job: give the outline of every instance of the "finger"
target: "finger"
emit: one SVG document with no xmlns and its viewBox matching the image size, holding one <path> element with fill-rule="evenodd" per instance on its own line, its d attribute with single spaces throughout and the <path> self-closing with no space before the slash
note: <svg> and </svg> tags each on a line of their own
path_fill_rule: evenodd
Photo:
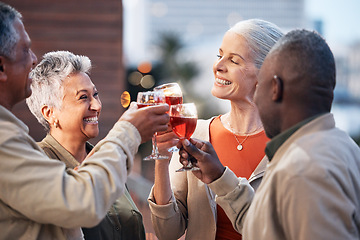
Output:
<svg viewBox="0 0 360 240">
<path fill-rule="evenodd" d="M 173 131 L 171 127 L 169 127 L 169 123 L 167 124 L 168 126 L 168 128 L 164 131 L 157 133 L 160 135 L 165 134 L 169 134 L 170 133 L 175 136 L 177 135 L 173 132 Z"/>
<path fill-rule="evenodd" d="M 167 104 L 157 104 L 159 105 L 155 105 L 145 108 L 146 109 L 153 112 L 154 114 L 158 114 L 160 115 L 165 114 L 168 110 L 169 112 L 169 105 Z"/>
<path fill-rule="evenodd" d="M 176 143 L 176 140 L 169 140 L 171 141 L 163 142 L 157 142 L 157 144 L 159 152 L 166 152 L 168 153 L 170 148 L 171 148 L 176 145 L 177 141 Z"/>
<path fill-rule="evenodd" d="M 178 139 L 179 139 L 175 133 L 171 131 L 171 132 L 166 131 L 164 132 L 158 132 L 156 138 L 158 143 L 161 142 L 166 142 L 172 140 L 176 140 L 176 141 L 175 145 L 176 144 Z"/>
<path fill-rule="evenodd" d="M 184 148 L 188 154 L 192 155 L 194 158 L 198 160 L 202 158 L 203 156 L 203 152 L 190 142 L 190 141 L 186 139 L 182 141 L 182 144 Z"/>
<path fill-rule="evenodd" d="M 193 145 L 195 145 L 198 149 L 202 149 L 205 144 L 205 142 L 201 140 L 195 138 L 191 138 L 190 141 Z"/>
<path fill-rule="evenodd" d="M 179 153 L 180 157 L 184 159 L 188 159 L 189 155 L 182 146 L 179 148 Z"/>
<path fill-rule="evenodd" d="M 133 102 L 130 103 L 129 109 L 137 109 L 138 107 L 137 103 L 133 101 Z"/>
</svg>

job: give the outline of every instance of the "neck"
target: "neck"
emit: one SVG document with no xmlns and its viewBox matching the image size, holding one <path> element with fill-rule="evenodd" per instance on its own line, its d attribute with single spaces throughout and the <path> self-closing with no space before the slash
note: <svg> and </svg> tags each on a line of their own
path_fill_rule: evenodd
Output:
<svg viewBox="0 0 360 240">
<path fill-rule="evenodd" d="M 6 94 L 3 93 L 3 96 L 0 96 L 0 105 L 7 109 L 7 110 L 12 111 L 14 104 L 12 104 L 10 100 L 6 95 Z"/>
<path fill-rule="evenodd" d="M 86 141 L 85 139 L 81 139 L 81 140 L 66 136 L 66 134 L 62 134 L 57 131 L 50 131 L 50 133 L 63 147 L 73 155 L 76 160 L 80 163 L 84 160 L 87 155 L 86 148 Z"/>
<path fill-rule="evenodd" d="M 255 134 L 262 131 L 263 129 L 262 123 L 257 109 L 254 104 L 248 105 L 245 107 L 237 105 L 232 102 L 230 112 L 226 113 L 221 117 L 221 121 L 225 128 L 237 135 L 250 135 Z"/>
</svg>

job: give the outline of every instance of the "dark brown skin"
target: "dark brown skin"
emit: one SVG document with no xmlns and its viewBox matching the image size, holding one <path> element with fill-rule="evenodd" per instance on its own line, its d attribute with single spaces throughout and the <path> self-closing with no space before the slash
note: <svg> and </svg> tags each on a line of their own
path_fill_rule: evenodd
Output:
<svg viewBox="0 0 360 240">
<path fill-rule="evenodd" d="M 190 141 L 185 139 L 179 142 L 178 146 L 180 149 L 180 161 L 185 167 L 189 160 L 195 162 L 195 165 L 202 169 L 198 171 L 193 171 L 193 174 L 203 182 L 207 184 L 212 182 L 221 177 L 221 176 L 225 170 L 225 168 L 221 163 L 213 147 L 209 142 L 203 141 L 196 139 L 190 139 Z"/>
</svg>

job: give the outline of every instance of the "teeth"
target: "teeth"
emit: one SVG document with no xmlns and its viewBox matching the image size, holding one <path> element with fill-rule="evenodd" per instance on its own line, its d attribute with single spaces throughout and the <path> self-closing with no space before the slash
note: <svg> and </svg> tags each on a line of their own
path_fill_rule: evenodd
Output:
<svg viewBox="0 0 360 240">
<path fill-rule="evenodd" d="M 232 83 L 229 81 L 217 78 L 216 79 L 215 78 L 216 82 L 222 85 L 229 85 Z"/>
<path fill-rule="evenodd" d="M 92 117 L 88 118 L 84 118 L 84 121 L 88 123 L 98 123 L 98 117 Z"/>
</svg>

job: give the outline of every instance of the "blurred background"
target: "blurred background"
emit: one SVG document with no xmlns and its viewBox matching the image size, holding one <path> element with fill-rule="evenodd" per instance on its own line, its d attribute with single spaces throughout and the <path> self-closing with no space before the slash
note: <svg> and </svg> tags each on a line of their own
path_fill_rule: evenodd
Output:
<svg viewBox="0 0 360 240">
<path fill-rule="evenodd" d="M 318 31 L 328 42 L 335 56 L 337 71 L 337 83 L 333 111 L 338 127 L 348 132 L 353 139 L 359 143 L 360 137 L 360 29 L 357 25 L 360 20 L 360 0 L 227 0 L 105 0 L 64 0 L 60 1 L 38 0 L 27 1 L 21 0 L 4 0 L 23 14 L 25 26 L 32 40 L 32 48 L 39 60 L 44 53 L 56 50 L 67 50 L 87 56 L 92 60 L 93 66 L 91 78 L 99 90 L 103 108 L 100 119 L 100 135 L 92 144 L 103 138 L 125 109 L 120 104 L 121 93 L 126 90 L 130 93 L 131 99 L 135 102 L 137 92 L 151 89 L 155 86 L 167 82 L 179 82 L 184 93 L 184 102 L 195 102 L 199 112 L 199 118 L 206 118 L 226 112 L 228 107 L 224 102 L 211 96 L 210 92 L 213 82 L 212 65 L 215 60 L 225 31 L 238 21 L 253 18 L 260 18 L 275 23 L 286 32 L 295 28 L 304 28 Z M 148 239 L 156 239 L 153 235 L 146 199 L 153 183 L 153 162 L 143 162 L 142 158 L 151 152 L 151 143 L 141 145 L 135 161 L 135 166 L 129 177 L 128 183 L 130 191 L 143 216 Z M 23 101 L 14 108 L 15 114 L 29 126 L 31 135 L 39 142 L 45 135 L 45 131 L 28 110 Z"/>
</svg>

